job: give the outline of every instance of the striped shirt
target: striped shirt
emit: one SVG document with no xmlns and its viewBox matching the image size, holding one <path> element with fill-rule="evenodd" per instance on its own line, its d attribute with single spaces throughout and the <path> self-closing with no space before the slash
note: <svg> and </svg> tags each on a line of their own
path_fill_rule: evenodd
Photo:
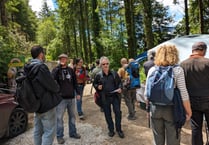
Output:
<svg viewBox="0 0 209 145">
<path fill-rule="evenodd" d="M 186 88 L 185 79 L 184 72 L 182 68 L 183 67 L 177 66 L 173 68 L 174 73 L 175 85 L 176 86 L 179 88 L 181 95 L 183 101 L 188 100 L 189 100 L 189 97 L 188 92 Z M 155 69 L 154 65 L 148 72 L 147 79 L 150 76 Z M 145 90 L 144 95 L 146 100 L 147 100 L 146 91 L 147 93 L 146 84 L 145 86 Z M 147 81 L 146 82 L 147 84 Z"/>
</svg>

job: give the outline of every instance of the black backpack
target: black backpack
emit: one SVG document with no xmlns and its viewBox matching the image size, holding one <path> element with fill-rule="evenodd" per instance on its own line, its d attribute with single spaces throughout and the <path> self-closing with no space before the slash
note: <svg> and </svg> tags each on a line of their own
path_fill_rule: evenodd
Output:
<svg viewBox="0 0 209 145">
<path fill-rule="evenodd" d="M 16 92 L 15 97 L 16 95 L 16 100 L 21 107 L 26 111 L 30 113 L 32 113 L 38 111 L 38 110 L 40 106 L 40 98 L 37 97 L 35 93 L 33 88 L 32 81 L 27 75 L 22 75 L 24 76 L 17 77 L 16 80 L 17 85 Z"/>
</svg>

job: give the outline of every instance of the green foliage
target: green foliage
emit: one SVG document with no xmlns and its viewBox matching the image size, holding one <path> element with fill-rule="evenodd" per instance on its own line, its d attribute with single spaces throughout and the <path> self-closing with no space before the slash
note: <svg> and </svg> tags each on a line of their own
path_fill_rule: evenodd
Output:
<svg viewBox="0 0 209 145">
<path fill-rule="evenodd" d="M 198 1 L 190 0 L 189 3 L 188 11 L 189 15 L 189 24 L 190 34 L 197 34 L 201 33 L 200 30 L 200 12 L 201 10 L 203 14 L 203 17 L 204 33 L 208 34 L 209 32 L 209 13 L 208 9 L 209 5 L 208 1 L 202 1 L 203 4 L 201 9 L 200 11 L 200 7 L 198 5 Z M 177 25 L 176 30 L 176 34 L 183 35 L 187 34 L 186 33 L 185 18 L 183 18 L 181 22 Z"/>
<path fill-rule="evenodd" d="M 24 33 L 26 41 L 34 41 L 35 39 L 35 33 L 37 25 L 36 22 L 36 18 L 35 14 L 31 9 L 28 4 L 28 0 L 20 0 L 17 2 L 16 0 L 12 0 L 12 1 L 7 3 L 7 6 L 9 10 L 10 11 L 12 16 L 13 22 L 17 23 L 19 26 L 19 30 L 20 28 L 21 33 Z"/>
<path fill-rule="evenodd" d="M 62 49 L 63 47 L 62 40 L 58 38 L 54 38 L 56 39 L 53 39 L 49 45 L 48 44 L 47 51 L 48 49 L 47 54 L 47 60 L 57 60 L 58 56 L 62 53 L 63 53 Z"/>
<path fill-rule="evenodd" d="M 7 78 L 6 74 L 8 69 L 8 65 L 12 58 L 23 58 L 22 60 L 24 63 L 24 58 L 27 58 L 29 55 L 28 48 L 30 48 L 32 44 L 25 42 L 24 37 L 20 37 L 22 36 L 16 31 L 16 33 L 13 32 L 16 30 L 12 29 L 12 30 L 2 26 L 0 26 L 0 80 L 1 84 L 3 82 L 5 83 Z"/>
<path fill-rule="evenodd" d="M 36 36 L 38 44 L 39 44 L 45 47 L 46 46 L 55 38 L 56 34 L 56 29 L 54 23 L 51 19 L 46 19 L 40 23 L 39 24 L 37 30 L 37 34 Z"/>
</svg>

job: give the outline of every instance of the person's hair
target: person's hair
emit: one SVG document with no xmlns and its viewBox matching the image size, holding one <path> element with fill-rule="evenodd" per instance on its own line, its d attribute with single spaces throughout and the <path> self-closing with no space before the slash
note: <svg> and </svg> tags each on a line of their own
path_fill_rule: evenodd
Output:
<svg viewBox="0 0 209 145">
<path fill-rule="evenodd" d="M 175 45 L 174 45 L 166 44 L 168 45 L 163 45 L 158 48 L 156 54 L 154 63 L 159 66 L 164 66 L 173 65 L 177 64 L 179 60 L 179 56 L 178 51 Z"/>
<path fill-rule="evenodd" d="M 76 66 L 80 61 L 81 60 L 83 59 L 80 58 L 76 58 L 75 61 Z"/>
<path fill-rule="evenodd" d="M 129 58 L 128 62 L 130 63 L 134 61 L 135 61 L 133 58 Z"/>
<path fill-rule="evenodd" d="M 33 59 L 37 58 L 38 57 L 40 53 L 44 53 L 44 48 L 39 45 L 36 45 L 32 47 L 31 50 L 31 55 Z"/>
<path fill-rule="evenodd" d="M 100 60 L 98 58 L 96 61 L 97 66 L 98 65 L 100 64 Z"/>
<path fill-rule="evenodd" d="M 103 60 L 107 60 L 109 64 L 111 62 L 109 60 L 106 56 L 102 56 L 100 59 L 100 63 L 101 65 Z"/>
<path fill-rule="evenodd" d="M 150 51 L 148 54 L 148 60 L 154 60 L 156 52 L 154 51 Z"/>
<path fill-rule="evenodd" d="M 121 58 L 121 62 L 120 60 L 121 64 L 128 63 L 128 60 L 125 58 Z"/>
</svg>

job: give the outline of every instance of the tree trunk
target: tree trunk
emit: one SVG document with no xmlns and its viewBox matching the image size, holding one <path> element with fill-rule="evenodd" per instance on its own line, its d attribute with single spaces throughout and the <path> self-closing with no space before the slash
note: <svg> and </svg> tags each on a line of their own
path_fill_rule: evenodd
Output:
<svg viewBox="0 0 209 145">
<path fill-rule="evenodd" d="M 84 59 L 88 64 L 89 58 L 88 60 L 88 55 L 87 44 L 86 39 L 85 26 L 86 22 L 85 24 L 86 21 L 84 20 L 83 13 L 83 4 L 82 6 L 83 1 L 81 0 L 79 1 L 80 7 L 80 18 L 81 22 L 80 20 L 81 28 L 81 33 L 80 34 L 82 35 L 82 39 L 83 43 L 80 43 L 84 45 L 80 47 L 82 47 L 84 51 L 83 50 L 84 54 L 83 57 L 84 55 Z"/>
<path fill-rule="evenodd" d="M 93 59 L 92 56 L 93 56 L 91 48 L 91 41 L 90 34 L 89 25 L 89 21 L 88 17 L 89 19 L 88 14 L 89 14 L 88 9 L 88 5 L 87 0 L 85 0 L 85 14 L 87 27 L 87 31 L 88 43 L 89 57 L 89 60 L 92 64 Z"/>
<path fill-rule="evenodd" d="M 99 16 L 97 10 L 97 0 L 92 0 L 92 29 L 93 33 L 92 37 L 93 36 L 92 40 L 94 41 L 96 49 L 97 55 L 99 57 L 103 56 L 104 52 L 103 47 L 99 41 L 100 39 L 100 28 L 101 30 L 100 26 L 101 27 L 99 19 Z"/>
<path fill-rule="evenodd" d="M 4 26 L 8 26 L 8 20 L 6 15 L 6 11 L 5 4 L 7 0 L 0 0 L 0 10 L 1 20 L 1 24 Z"/>
<path fill-rule="evenodd" d="M 129 58 L 132 58 L 136 56 L 136 45 L 135 30 L 134 15 L 134 7 L 133 2 L 134 4 L 133 0 L 124 0 L 125 6 L 125 11 L 126 25 L 128 37 L 128 54 Z"/>
<path fill-rule="evenodd" d="M 111 35 L 112 33 L 112 22 L 113 24 L 112 19 L 112 11 L 111 0 L 108 0 L 108 8 L 109 16 L 110 30 Z"/>
<path fill-rule="evenodd" d="M 189 25 L 189 21 L 188 8 L 188 4 L 187 0 L 184 0 L 185 6 L 185 25 L 186 31 L 186 35 L 189 35 L 190 31 Z"/>
<path fill-rule="evenodd" d="M 199 15 L 200 29 L 200 34 L 204 34 L 204 24 L 203 11 L 203 4 L 202 0 L 198 0 L 199 11 Z"/>
<path fill-rule="evenodd" d="M 78 53 L 77 40 L 76 30 L 75 23 L 73 23 L 73 27 L 74 41 L 74 45 L 75 49 L 76 57 L 78 57 Z"/>
<path fill-rule="evenodd" d="M 144 24 L 145 38 L 146 48 L 149 49 L 153 48 L 154 46 L 154 38 L 152 30 L 152 11 L 151 0 L 142 0 L 144 14 L 143 19 Z"/>
</svg>

